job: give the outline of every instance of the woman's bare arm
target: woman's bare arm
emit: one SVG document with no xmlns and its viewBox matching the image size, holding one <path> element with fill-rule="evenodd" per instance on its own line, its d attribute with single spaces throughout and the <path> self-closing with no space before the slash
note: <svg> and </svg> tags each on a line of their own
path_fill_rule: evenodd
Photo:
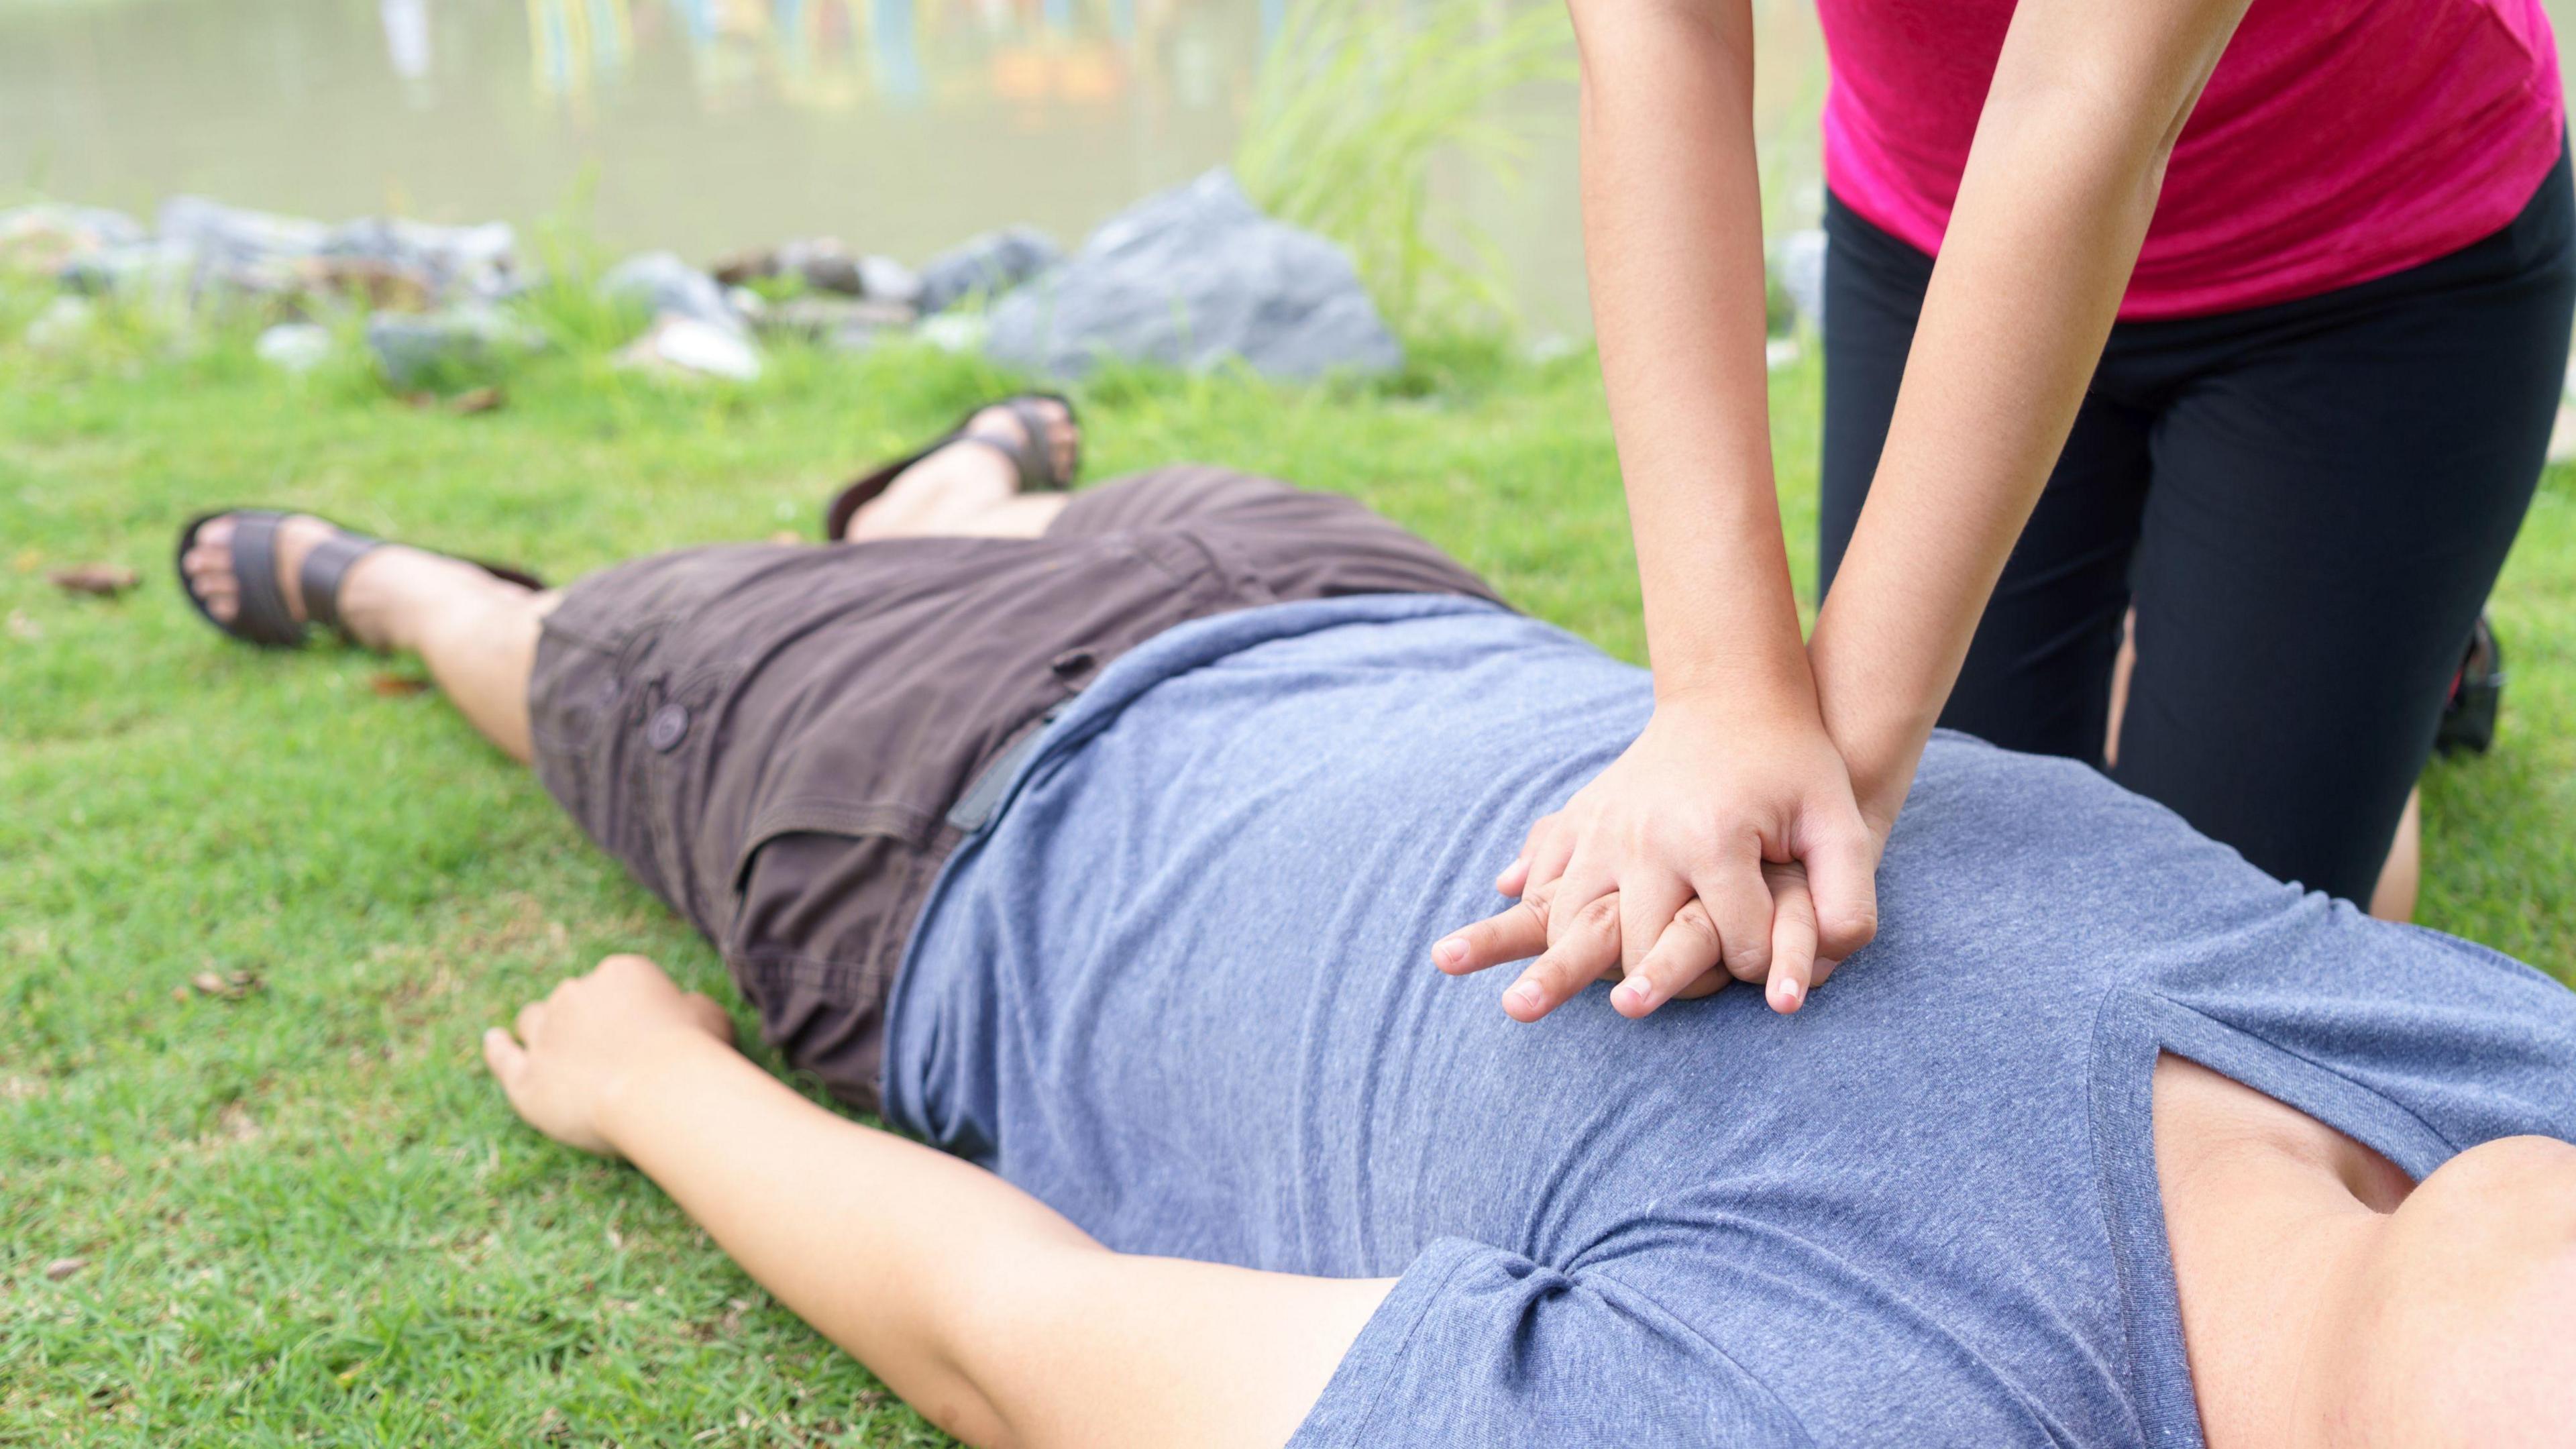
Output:
<svg viewBox="0 0 2576 1449">
<path fill-rule="evenodd" d="M 1638 560 L 1657 705 L 1642 737 L 1561 811 L 1539 822 L 1497 888 L 1522 904 L 1437 944 L 1434 963 L 1454 973 L 1500 965 L 1482 947 L 1497 940 L 1543 939 L 1546 949 L 1503 998 L 1513 1016 L 1534 1021 L 1607 971 L 1626 973 L 1613 1005 L 1632 1016 L 1729 979 L 1766 980 L 1778 1009 L 1797 1010 L 1816 967 L 1820 930 L 1825 964 L 1866 942 L 1874 930 L 1877 851 L 1819 711 L 1782 543 L 1769 440 L 1760 200 L 1752 128 L 1752 28 L 1749 0 L 1569 0 L 1581 55 L 1583 215 L 1594 316 Z M 1818 918 L 1786 920 L 1765 884 L 1764 863 L 1802 862 Z"/>
<path fill-rule="evenodd" d="M 1291 1437 L 1392 1280 L 1334 1280 L 1110 1252 L 1039 1201 L 983 1169 L 816 1107 L 733 1050 L 725 1017 L 710 999 L 681 992 L 650 960 L 624 955 L 566 983 L 485 1039 L 486 1060 L 523 1118 L 568 1145 L 623 1156 L 643 1170 L 772 1293 L 948 1432 L 977 1445 L 1277 1445 Z"/>
<path fill-rule="evenodd" d="M 1810 979 L 1875 932 L 1871 873 L 1999 573 L 2067 436 L 2151 218 L 2167 157 L 2248 0 L 2023 0 L 2012 22 L 1932 280 L 1872 493 L 1812 639 L 1799 658 L 1772 491 L 1760 342 L 1758 203 L 1750 142 L 1750 25 L 1745 0 L 1570 0 L 1583 53 L 1586 235 L 1603 366 L 1636 535 L 1658 705 L 1637 745 L 1538 829 L 1497 886 L 1522 904 L 1434 947 L 1434 962 L 1455 973 L 1499 964 L 1485 943 L 1544 938 L 1548 947 L 1505 1000 L 1514 1015 L 1534 1019 L 1604 972 L 1627 971 L 1613 1003 L 1632 1016 L 1707 985 L 1706 965 L 1770 983 L 1774 1007 L 1795 1010 Z M 1800 863 L 1815 895 L 1813 938 L 1759 890 L 1762 861 Z"/>
<path fill-rule="evenodd" d="M 1809 647 L 1824 716 L 1871 819 L 1882 831 L 1898 812 L 1922 746 L 1955 681 L 1979 615 L 2063 445 L 2103 347 L 2152 215 L 2170 152 L 2248 0 L 2023 0 L 2015 12 L 1932 278 L 1872 490 Z"/>
<path fill-rule="evenodd" d="M 1760 191 L 1752 119 L 1754 54 L 1749 0 L 1570 0 L 1582 61 L 1581 119 L 1584 240 L 1603 374 L 1629 503 L 1658 699 L 1755 692 L 1793 704 L 1813 693 L 1780 528 L 1770 445 L 1765 352 L 1766 314 Z"/>
</svg>

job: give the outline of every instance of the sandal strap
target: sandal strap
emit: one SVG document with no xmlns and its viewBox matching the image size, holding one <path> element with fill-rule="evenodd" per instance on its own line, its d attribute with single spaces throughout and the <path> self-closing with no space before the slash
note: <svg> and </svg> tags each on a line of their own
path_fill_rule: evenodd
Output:
<svg viewBox="0 0 2576 1449">
<path fill-rule="evenodd" d="M 1020 480 L 1023 491 L 1062 491 L 1068 489 L 1079 471 L 1079 429 L 1074 429 L 1074 449 L 1068 464 L 1060 473 L 1055 466 L 1055 450 L 1049 438 L 1053 421 L 1043 403 L 1053 403 L 1063 408 L 1069 426 L 1074 416 L 1071 401 L 1059 394 L 1021 394 L 1005 400 L 1002 405 L 1018 422 L 1028 442 L 1028 455 L 1020 461 Z"/>
<path fill-rule="evenodd" d="M 1013 462 L 1022 491 L 1061 491 L 1068 488 L 1080 470 L 1079 420 L 1071 400 L 1058 392 L 1020 394 L 969 409 L 952 428 L 919 449 L 880 466 L 846 484 L 826 505 L 824 528 L 825 541 L 839 541 L 856 511 L 882 494 L 896 476 L 932 453 L 957 441 L 972 440 L 997 449 Z M 1053 449 L 1046 444 L 1050 420 L 1037 404 L 1050 401 L 1062 407 L 1076 434 L 1072 466 L 1058 474 L 1053 465 Z M 1031 443 L 1028 447 L 1000 435 L 968 432 L 972 419 L 990 405 L 1009 408 Z"/>
<path fill-rule="evenodd" d="M 340 529 L 314 547 L 300 567 L 299 580 L 307 618 L 311 623 L 348 632 L 338 610 L 337 595 L 346 573 L 360 558 L 383 546 L 384 540 Z"/>
<path fill-rule="evenodd" d="M 263 510 L 235 514 L 231 546 L 237 605 L 230 631 L 254 643 L 283 647 L 299 644 L 305 636 L 305 625 L 292 616 L 283 588 L 277 579 L 276 536 L 286 514 Z"/>
<path fill-rule="evenodd" d="M 1017 492 L 1038 491 L 1047 488 L 1045 450 L 1028 446 L 1018 438 L 996 432 L 968 432 L 952 436 L 949 443 L 968 443 L 982 445 L 998 453 L 1010 462 L 1015 471 Z"/>
<path fill-rule="evenodd" d="M 350 567 L 385 542 L 332 524 L 333 535 L 319 543 L 299 568 L 298 579 L 309 619 L 297 620 L 289 610 L 285 590 L 277 580 L 277 533 L 289 514 L 266 509 L 228 509 L 197 516 L 180 531 L 176 560 L 182 592 L 209 623 L 232 637 L 267 647 L 294 647 L 305 642 L 312 622 L 348 632 L 338 609 L 338 591 Z M 204 527 L 222 517 L 233 520 L 232 557 L 238 605 L 231 620 L 217 620 L 186 571 L 186 557 Z M 539 592 L 547 587 L 539 577 L 516 568 L 471 558 L 463 560 L 500 579 Z"/>
</svg>

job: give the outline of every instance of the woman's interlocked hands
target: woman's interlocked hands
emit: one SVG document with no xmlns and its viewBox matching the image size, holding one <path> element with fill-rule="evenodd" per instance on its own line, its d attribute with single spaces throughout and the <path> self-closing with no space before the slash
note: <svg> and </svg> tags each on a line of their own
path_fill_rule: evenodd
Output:
<svg viewBox="0 0 2576 1449">
<path fill-rule="evenodd" d="M 1541 819 L 1495 885 L 1518 903 L 1441 940 L 1433 949 L 1434 965 L 1455 976 L 1534 957 L 1502 1001 L 1518 1021 L 1536 1021 L 1601 978 L 1619 978 L 1610 1002 L 1623 1016 L 1643 1017 L 1669 1000 L 1708 995 L 1732 981 L 1765 982 L 1773 1009 L 1793 1013 L 1840 960 L 1867 944 L 1877 931 L 1874 875 L 1887 831 L 1864 817 L 1843 758 L 1813 710 L 1734 709 L 1699 698 L 1660 701 L 1646 729 L 1621 757 L 1556 812 Z"/>
</svg>

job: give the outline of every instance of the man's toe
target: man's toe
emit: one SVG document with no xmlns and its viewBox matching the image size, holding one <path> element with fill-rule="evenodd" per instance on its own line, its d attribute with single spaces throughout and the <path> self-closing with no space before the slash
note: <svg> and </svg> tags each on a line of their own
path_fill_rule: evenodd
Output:
<svg viewBox="0 0 2576 1449">
<path fill-rule="evenodd" d="M 182 564 L 191 586 L 204 603 L 209 613 L 219 621 L 230 622 L 237 609 L 237 585 L 232 573 L 232 559 L 229 542 L 234 526 L 230 516 L 211 521 L 200 529 Z"/>
<path fill-rule="evenodd" d="M 1070 478 L 1076 460 L 1078 435 L 1070 410 L 1063 403 L 1050 399 L 1044 404 L 1048 421 L 1049 441 L 1057 475 Z"/>
</svg>

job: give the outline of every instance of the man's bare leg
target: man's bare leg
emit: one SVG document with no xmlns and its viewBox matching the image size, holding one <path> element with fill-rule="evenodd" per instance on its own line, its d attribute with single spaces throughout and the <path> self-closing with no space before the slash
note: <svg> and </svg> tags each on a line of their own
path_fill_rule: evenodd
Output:
<svg viewBox="0 0 2576 1449">
<path fill-rule="evenodd" d="M 374 648 L 416 653 L 424 660 L 442 691 L 479 731 L 522 764 L 532 760 L 526 694 L 541 620 L 560 598 L 496 578 L 468 562 L 390 543 L 363 556 L 345 573 L 339 592 L 340 617 L 360 642 Z M 239 600 L 230 550 L 234 521 L 223 517 L 203 527 L 182 566 L 216 618 L 229 619 Z M 332 536 L 333 527 L 319 518 L 298 515 L 282 524 L 275 544 L 280 578 L 290 612 L 301 619 L 306 613 L 297 577 L 313 547 Z"/>
<path fill-rule="evenodd" d="M 343 576 L 339 615 L 363 645 L 421 656 L 441 690 L 475 728 L 521 764 L 532 761 L 526 694 L 542 620 L 560 600 L 558 592 L 539 593 L 494 577 L 468 562 L 391 543 L 363 557 Z M 992 447 L 961 442 L 924 457 L 853 517 L 847 536 L 852 541 L 917 536 L 1038 537 L 1067 502 L 1064 494 L 1021 495 L 1012 466 Z M 230 618 L 239 595 L 231 571 L 232 520 L 219 518 L 202 529 L 184 567 L 217 619 Z M 305 556 L 334 530 L 321 519 L 300 515 L 283 525 L 276 545 L 280 578 L 291 613 L 305 615 L 298 579 Z M 1023 437 L 1017 417 L 998 407 L 976 416 L 972 430 Z M 1074 441 L 1068 416 L 1049 442 L 1069 454 Z"/>
<path fill-rule="evenodd" d="M 853 516 L 843 537 L 855 541 L 910 536 L 974 536 L 1034 538 L 1042 534 L 1068 501 L 1064 493 L 1020 494 L 1015 470 L 997 449 L 975 443 L 954 444 L 919 461 Z M 1053 422 L 1047 445 L 1055 450 L 1060 471 L 1070 467 L 1076 440 L 1071 419 L 1059 403 L 1038 403 Z M 977 414 L 968 424 L 967 432 L 1025 440 L 1025 432 L 1014 412 L 997 406 Z"/>
</svg>

